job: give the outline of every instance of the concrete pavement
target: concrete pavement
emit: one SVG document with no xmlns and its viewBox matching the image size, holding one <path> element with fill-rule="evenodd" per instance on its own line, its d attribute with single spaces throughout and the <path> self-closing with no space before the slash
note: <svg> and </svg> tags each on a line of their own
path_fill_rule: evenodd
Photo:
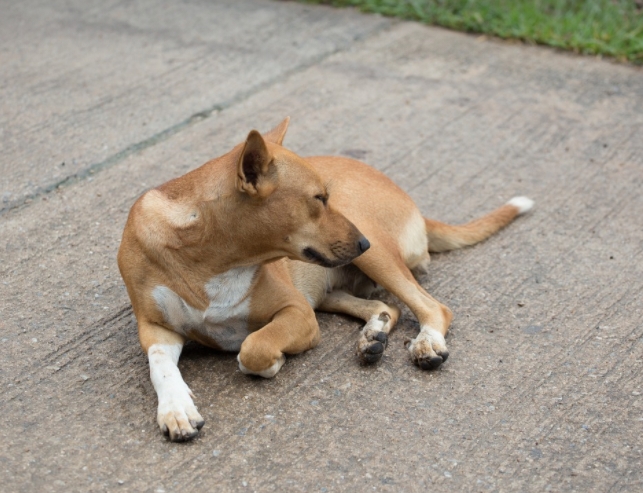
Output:
<svg viewBox="0 0 643 493">
<path fill-rule="evenodd" d="M 2 342 L 0 476 L 3 491 L 452 491 L 635 491 L 643 486 L 643 344 L 643 229 L 641 223 L 643 172 L 643 74 L 641 69 L 341 10 L 269 1 L 149 2 L 4 2 L 0 25 L 0 197 L 0 337 Z M 268 129 L 288 114 L 292 119 L 286 145 L 302 155 L 329 153 L 355 156 L 386 172 L 412 195 L 427 216 L 460 223 L 521 193 L 536 199 L 536 209 L 490 240 L 473 248 L 435 256 L 422 284 L 456 313 L 448 341 L 452 356 L 439 372 L 422 372 L 410 363 L 402 342 L 419 328 L 407 310 L 379 366 L 361 368 L 353 353 L 359 323 L 341 316 L 319 315 L 324 339 L 317 349 L 290 359 L 274 380 L 251 379 L 239 373 L 234 356 L 189 345 L 179 365 L 207 424 L 199 438 L 188 444 L 170 444 L 160 435 L 155 422 L 156 399 L 136 336 L 135 321 L 114 260 L 128 209 L 139 194 L 226 151 L 253 128 Z"/>
</svg>

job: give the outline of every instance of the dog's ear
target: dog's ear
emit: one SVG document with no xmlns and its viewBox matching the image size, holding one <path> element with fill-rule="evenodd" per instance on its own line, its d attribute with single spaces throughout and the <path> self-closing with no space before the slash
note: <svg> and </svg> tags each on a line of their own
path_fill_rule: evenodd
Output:
<svg viewBox="0 0 643 493">
<path fill-rule="evenodd" d="M 290 117 L 286 117 L 281 123 L 268 132 L 264 134 L 264 138 L 268 141 L 280 145 L 282 145 L 283 140 L 287 131 L 289 125 Z"/>
<path fill-rule="evenodd" d="M 236 184 L 238 190 L 251 196 L 266 197 L 275 189 L 274 178 L 275 170 L 272 162 L 273 158 L 268 150 L 264 139 L 258 131 L 253 130 L 249 133 L 237 165 L 237 177 Z"/>
</svg>

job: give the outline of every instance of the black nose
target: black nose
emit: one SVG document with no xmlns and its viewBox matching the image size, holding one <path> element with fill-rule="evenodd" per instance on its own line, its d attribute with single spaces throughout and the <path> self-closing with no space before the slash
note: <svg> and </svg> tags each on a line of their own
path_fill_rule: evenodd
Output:
<svg viewBox="0 0 643 493">
<path fill-rule="evenodd" d="M 361 253 L 363 253 L 367 251 L 370 247 L 370 243 L 367 238 L 363 237 L 358 241 L 358 247 Z"/>
</svg>

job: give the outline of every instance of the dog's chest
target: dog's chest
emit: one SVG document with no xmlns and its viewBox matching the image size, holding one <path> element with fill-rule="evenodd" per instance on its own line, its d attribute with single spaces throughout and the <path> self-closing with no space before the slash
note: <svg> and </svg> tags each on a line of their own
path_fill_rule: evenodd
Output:
<svg viewBox="0 0 643 493">
<path fill-rule="evenodd" d="M 231 269 L 210 279 L 205 286 L 205 290 L 210 302 L 205 311 L 198 310 L 189 305 L 180 297 L 166 286 L 157 286 L 153 292 L 153 296 L 167 323 L 177 332 L 182 334 L 191 339 L 229 351 L 238 351 L 243 341 L 249 333 L 248 326 L 251 298 L 250 293 L 253 281 L 257 271 L 257 266 Z"/>
<path fill-rule="evenodd" d="M 250 296 L 250 289 L 257 270 L 256 266 L 231 269 L 224 273 L 218 275 L 209 280 L 205 287 L 210 303 L 204 314 L 204 320 L 211 325 L 215 325 L 236 320 L 247 320 L 249 312 Z"/>
</svg>

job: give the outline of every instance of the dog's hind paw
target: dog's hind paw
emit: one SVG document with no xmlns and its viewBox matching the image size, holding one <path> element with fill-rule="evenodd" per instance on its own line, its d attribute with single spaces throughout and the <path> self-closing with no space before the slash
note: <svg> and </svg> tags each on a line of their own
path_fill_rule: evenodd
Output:
<svg viewBox="0 0 643 493">
<path fill-rule="evenodd" d="M 372 331 L 368 333 L 362 333 L 358 345 L 357 353 L 362 363 L 367 364 L 377 363 L 381 358 L 388 342 L 388 336 L 385 332 L 379 331 Z"/>
<path fill-rule="evenodd" d="M 363 328 L 361 332 L 357 347 L 357 353 L 361 363 L 366 364 L 372 364 L 378 362 L 382 357 L 384 351 L 388 343 L 388 332 L 391 325 L 391 316 L 387 313 L 383 311 L 380 315 L 372 317 Z"/>
<path fill-rule="evenodd" d="M 446 361 L 449 355 L 445 340 L 442 334 L 436 330 L 430 327 L 423 327 L 416 338 L 406 342 L 406 346 L 411 356 L 412 361 L 423 370 L 434 370 L 440 367 L 442 363 Z"/>
</svg>

